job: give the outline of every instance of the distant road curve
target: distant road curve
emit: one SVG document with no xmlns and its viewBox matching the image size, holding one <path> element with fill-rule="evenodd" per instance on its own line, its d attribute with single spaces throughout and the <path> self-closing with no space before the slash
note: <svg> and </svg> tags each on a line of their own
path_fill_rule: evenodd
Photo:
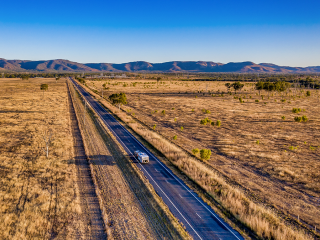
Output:
<svg viewBox="0 0 320 240">
<path fill-rule="evenodd" d="M 73 79 L 71 77 L 70 79 L 85 98 L 86 100 L 109 128 L 129 155 L 132 156 L 134 151 L 138 150 L 145 152 L 149 155 L 150 161 L 148 164 L 141 164 L 137 161 L 135 161 L 138 167 L 142 170 L 149 181 L 171 211 L 184 225 L 191 236 L 195 239 L 199 239 L 203 240 L 208 239 L 225 240 L 243 240 L 244 238 L 215 213 L 210 206 L 206 204 L 203 200 L 176 176 L 141 143 L 129 132 L 106 110 L 88 93 Z"/>
</svg>

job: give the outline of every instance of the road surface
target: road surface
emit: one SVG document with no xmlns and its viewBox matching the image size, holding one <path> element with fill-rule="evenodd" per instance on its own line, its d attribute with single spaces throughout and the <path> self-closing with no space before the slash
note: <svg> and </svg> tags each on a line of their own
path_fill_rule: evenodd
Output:
<svg viewBox="0 0 320 240">
<path fill-rule="evenodd" d="M 184 225 L 189 234 L 195 239 L 237 240 L 244 239 L 238 232 L 233 229 L 213 211 L 211 207 L 208 205 L 180 179 L 172 173 L 173 172 L 159 160 L 129 132 L 106 110 L 88 93 L 78 84 L 75 80 L 71 79 L 77 88 L 86 99 L 86 100 L 101 118 L 118 140 L 128 154 L 132 156 L 134 151 L 139 150 L 148 154 L 149 156 L 150 162 L 146 164 L 141 164 L 137 161 L 134 161 L 143 172 L 156 191 L 161 197 L 170 210 Z"/>
</svg>

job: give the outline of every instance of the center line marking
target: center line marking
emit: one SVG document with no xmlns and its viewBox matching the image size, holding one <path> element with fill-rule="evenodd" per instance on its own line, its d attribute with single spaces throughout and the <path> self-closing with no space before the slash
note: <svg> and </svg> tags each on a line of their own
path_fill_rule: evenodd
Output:
<svg viewBox="0 0 320 240">
<path fill-rule="evenodd" d="M 196 213 L 199 218 L 201 218 L 201 217 Z"/>
<path fill-rule="evenodd" d="M 184 198 L 180 195 L 179 193 L 180 198 Z"/>
</svg>

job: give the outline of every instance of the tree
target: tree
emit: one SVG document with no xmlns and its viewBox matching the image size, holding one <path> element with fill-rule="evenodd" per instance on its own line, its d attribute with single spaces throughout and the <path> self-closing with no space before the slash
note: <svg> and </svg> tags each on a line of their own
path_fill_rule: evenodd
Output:
<svg viewBox="0 0 320 240">
<path fill-rule="evenodd" d="M 48 84 L 41 84 L 40 88 L 43 92 L 43 97 L 44 95 L 44 91 L 47 91 L 48 89 Z"/>
<path fill-rule="evenodd" d="M 116 94 L 118 93 L 114 94 L 113 94 L 109 96 L 109 100 L 114 104 L 119 106 L 119 110 L 120 112 L 120 107 L 122 103 L 124 105 L 128 103 L 127 102 L 126 94 L 124 93 Z"/>
<path fill-rule="evenodd" d="M 198 152 L 199 154 L 199 149 L 197 148 L 193 149 L 192 150 L 193 154 L 196 155 Z"/>
<path fill-rule="evenodd" d="M 256 83 L 255 88 L 255 89 L 259 91 L 259 95 L 260 95 L 260 91 L 264 89 L 264 83 L 261 81 L 260 81 Z"/>
<path fill-rule="evenodd" d="M 232 88 L 232 84 L 228 83 L 226 83 L 225 85 L 227 88 L 229 93 L 231 86 Z"/>
<path fill-rule="evenodd" d="M 244 86 L 244 84 L 241 84 L 239 81 L 232 84 L 233 89 L 234 87 L 235 92 L 235 94 L 237 90 L 241 90 Z"/>
<path fill-rule="evenodd" d="M 157 77 L 157 85 L 158 85 L 161 79 L 161 77 Z"/>
<path fill-rule="evenodd" d="M 200 155 L 201 159 L 208 160 L 210 159 L 211 154 L 211 150 L 207 149 L 203 149 L 200 151 Z"/>
</svg>

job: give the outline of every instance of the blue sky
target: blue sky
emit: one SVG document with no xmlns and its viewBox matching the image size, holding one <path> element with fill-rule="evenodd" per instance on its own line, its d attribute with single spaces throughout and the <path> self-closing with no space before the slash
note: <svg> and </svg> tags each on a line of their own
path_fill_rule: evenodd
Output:
<svg viewBox="0 0 320 240">
<path fill-rule="evenodd" d="M 132 61 L 139 61 L 160 62 L 177 60 L 184 61 L 212 61 L 225 63 L 229 62 L 250 61 L 258 63 L 269 62 L 281 65 L 298 66 L 320 66 L 320 0 L 290 1 L 285 0 L 272 1 L 231 1 L 199 0 L 169 1 L 165 0 L 159 1 L 102 1 L 98 0 L 84 1 L 64 0 L 48 1 L 30 0 L 26 1 L 16 0 L 1 2 L 0 25 L 0 57 L 10 59 L 44 60 L 61 58 L 84 63 L 91 62 L 107 62 L 118 63 Z"/>
</svg>

